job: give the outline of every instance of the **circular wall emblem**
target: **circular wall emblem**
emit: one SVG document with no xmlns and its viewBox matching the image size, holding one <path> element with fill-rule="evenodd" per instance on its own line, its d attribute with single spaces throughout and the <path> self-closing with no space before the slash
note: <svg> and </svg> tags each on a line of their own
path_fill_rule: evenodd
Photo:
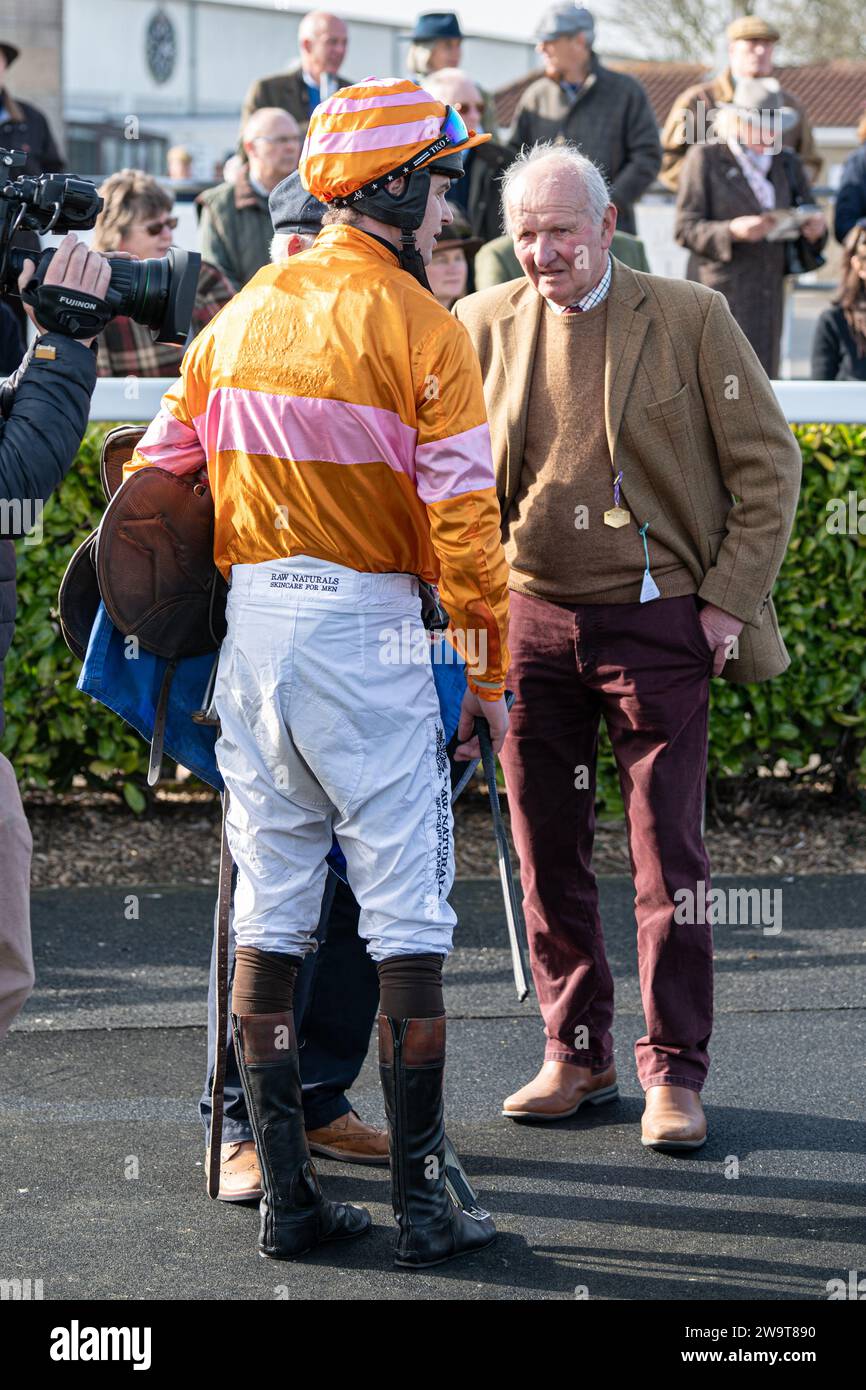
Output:
<svg viewBox="0 0 866 1390">
<path fill-rule="evenodd" d="M 165 10 L 157 10 L 148 23 L 146 33 L 146 54 L 149 71 L 156 82 L 161 84 L 169 80 L 173 73 L 177 57 L 177 40 L 174 25 Z"/>
</svg>

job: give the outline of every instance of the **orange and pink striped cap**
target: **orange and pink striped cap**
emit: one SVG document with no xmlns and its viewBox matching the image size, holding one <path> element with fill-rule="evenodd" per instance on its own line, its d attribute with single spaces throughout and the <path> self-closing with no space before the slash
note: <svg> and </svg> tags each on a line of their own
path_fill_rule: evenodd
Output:
<svg viewBox="0 0 866 1390">
<path fill-rule="evenodd" d="M 360 83 L 341 89 L 313 110 L 299 164 L 300 180 L 307 191 L 324 203 L 351 195 L 359 188 L 409 161 L 439 137 L 449 108 L 408 78 L 369 78 Z M 469 131 L 468 138 L 458 144 L 448 146 L 417 167 L 423 167 L 437 158 L 487 142 L 492 136 Z"/>
</svg>

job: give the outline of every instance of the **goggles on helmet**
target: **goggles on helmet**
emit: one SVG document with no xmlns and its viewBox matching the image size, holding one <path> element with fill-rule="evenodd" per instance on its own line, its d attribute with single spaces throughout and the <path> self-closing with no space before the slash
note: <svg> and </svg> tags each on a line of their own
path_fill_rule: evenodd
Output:
<svg viewBox="0 0 866 1390">
<path fill-rule="evenodd" d="M 460 113 L 450 106 L 446 106 L 446 113 L 436 140 L 413 156 L 410 160 L 360 187 L 351 194 L 331 199 L 329 205 L 337 207 L 350 207 L 354 202 L 369 196 L 391 181 L 414 172 L 421 166 L 449 148 L 462 146 L 470 139 L 470 133 Z"/>
</svg>

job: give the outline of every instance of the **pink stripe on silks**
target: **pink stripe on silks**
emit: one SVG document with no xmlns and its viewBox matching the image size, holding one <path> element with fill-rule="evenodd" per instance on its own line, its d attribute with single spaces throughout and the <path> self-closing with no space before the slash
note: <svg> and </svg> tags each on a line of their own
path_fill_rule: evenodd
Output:
<svg viewBox="0 0 866 1390">
<path fill-rule="evenodd" d="M 240 388 L 221 388 L 211 393 L 203 423 L 205 447 L 209 458 L 222 451 L 236 451 L 298 461 L 314 460 L 344 464 L 383 462 L 414 480 L 416 430 L 403 423 L 399 416 L 389 410 L 337 400 L 288 396 Z"/>
<path fill-rule="evenodd" d="M 385 107 L 394 107 L 424 104 L 425 96 L 428 104 L 436 99 L 430 95 L 414 90 L 397 94 L 372 96 L 363 98 L 346 98 L 332 97 L 320 104 L 317 110 L 319 116 L 326 114 L 341 114 Z"/>
<path fill-rule="evenodd" d="M 495 477 L 488 424 L 485 423 L 459 434 L 421 445 L 415 451 L 418 496 L 426 504 L 447 500 L 467 492 L 489 488 L 495 485 Z"/>
<path fill-rule="evenodd" d="M 354 153 L 415 144 L 436 139 L 441 132 L 441 117 L 432 116 L 412 123 L 380 127 L 376 129 L 349 132 L 309 131 L 307 139 L 307 156 L 348 152 Z"/>
<path fill-rule="evenodd" d="M 206 456 L 196 429 L 179 421 L 164 404 L 138 444 L 136 452 L 147 460 L 147 464 L 178 474 L 196 471 L 206 463 Z"/>
</svg>

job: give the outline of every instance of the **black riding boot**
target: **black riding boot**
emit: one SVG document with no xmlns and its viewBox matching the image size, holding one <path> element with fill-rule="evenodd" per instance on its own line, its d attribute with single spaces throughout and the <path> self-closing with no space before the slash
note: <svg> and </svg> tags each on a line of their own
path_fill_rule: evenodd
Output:
<svg viewBox="0 0 866 1390">
<path fill-rule="evenodd" d="M 399 1266 L 418 1268 L 437 1264 L 488 1245 L 497 1235 L 492 1220 L 486 1214 L 479 1220 L 454 1205 L 446 1188 L 443 1086 L 445 1058 L 445 1017 L 398 1020 L 379 1014 L 379 1062 L 389 1133 L 393 1209 L 399 1230 L 394 1262 Z"/>
<path fill-rule="evenodd" d="M 320 1243 L 356 1237 L 370 1229 L 371 1217 L 365 1208 L 327 1201 L 322 1195 L 306 1141 L 297 1045 L 292 1012 L 232 1015 L 236 1055 L 262 1175 L 261 1221 L 259 1243 L 260 1255 L 287 1260 L 305 1253 Z"/>
</svg>

